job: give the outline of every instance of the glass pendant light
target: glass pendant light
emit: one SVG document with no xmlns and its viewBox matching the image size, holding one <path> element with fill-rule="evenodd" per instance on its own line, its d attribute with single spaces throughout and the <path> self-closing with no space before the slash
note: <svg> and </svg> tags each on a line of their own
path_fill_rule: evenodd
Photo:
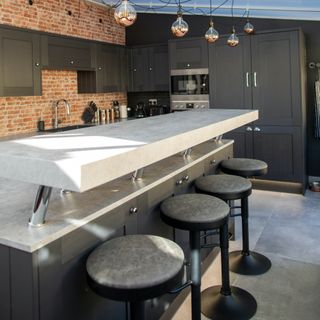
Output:
<svg viewBox="0 0 320 320">
<path fill-rule="evenodd" d="M 219 35 L 218 31 L 214 28 L 214 24 L 212 20 L 210 20 L 209 28 L 205 34 L 205 39 L 210 43 L 212 43 L 218 40 L 219 39 Z"/>
<path fill-rule="evenodd" d="M 239 43 L 239 39 L 236 34 L 234 25 L 233 23 L 232 32 L 227 41 L 227 43 L 230 47 L 234 47 L 238 45 Z M 232 19 L 232 23 L 234 20 L 233 10 L 234 4 L 234 0 L 232 0 L 231 11 Z"/>
<path fill-rule="evenodd" d="M 177 20 L 172 24 L 171 29 L 172 33 L 177 37 L 182 37 L 188 32 L 189 28 L 187 22 L 183 20 L 181 6 L 179 0 L 179 8 L 177 14 Z"/>
<path fill-rule="evenodd" d="M 128 1 L 129 0 L 122 0 L 122 3 L 115 9 L 114 16 L 117 23 L 122 26 L 126 27 L 130 26 L 135 22 L 137 18 L 137 14 L 135 9 L 134 8 Z"/>
<path fill-rule="evenodd" d="M 227 41 L 227 44 L 232 47 L 234 47 L 238 45 L 239 43 L 239 39 L 235 33 L 235 29 L 233 26 L 232 32 Z"/>
<path fill-rule="evenodd" d="M 248 34 L 250 34 L 254 33 L 254 27 L 249 21 L 249 19 L 247 19 L 247 22 L 244 27 L 244 32 Z"/>
<path fill-rule="evenodd" d="M 212 18 L 212 0 L 210 0 L 210 19 L 209 28 L 205 34 L 205 38 L 209 43 L 213 43 L 219 39 L 219 35 L 218 31 L 214 28 L 214 24 Z"/>
</svg>

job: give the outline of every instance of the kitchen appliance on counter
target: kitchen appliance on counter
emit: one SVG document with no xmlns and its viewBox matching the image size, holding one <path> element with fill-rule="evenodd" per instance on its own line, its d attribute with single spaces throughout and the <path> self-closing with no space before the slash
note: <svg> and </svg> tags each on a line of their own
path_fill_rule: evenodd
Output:
<svg viewBox="0 0 320 320">
<path fill-rule="evenodd" d="M 204 109 L 209 108 L 209 76 L 207 67 L 200 69 L 174 70 L 171 70 L 171 90 L 170 94 L 171 110 L 174 111 L 183 111 L 191 109 Z"/>
<path fill-rule="evenodd" d="M 120 111 L 119 102 L 116 100 L 112 102 L 112 107 L 114 111 L 114 119 L 120 119 Z"/>
<path fill-rule="evenodd" d="M 144 102 L 139 102 L 136 107 L 135 110 L 135 117 L 138 118 L 143 118 L 148 116 Z"/>
</svg>

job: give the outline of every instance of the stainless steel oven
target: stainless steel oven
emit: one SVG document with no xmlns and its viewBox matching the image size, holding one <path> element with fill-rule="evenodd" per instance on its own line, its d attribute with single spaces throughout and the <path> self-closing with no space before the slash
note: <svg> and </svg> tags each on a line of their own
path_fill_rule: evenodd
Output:
<svg viewBox="0 0 320 320">
<path fill-rule="evenodd" d="M 185 70 L 171 70 L 171 95 L 209 95 L 209 80 L 208 69 L 187 69 Z"/>
<path fill-rule="evenodd" d="M 171 104 L 171 111 L 182 111 L 192 109 L 209 108 L 209 78 L 208 69 L 204 68 L 202 69 L 172 70 L 170 74 L 171 76 L 171 90 L 170 94 Z"/>
</svg>

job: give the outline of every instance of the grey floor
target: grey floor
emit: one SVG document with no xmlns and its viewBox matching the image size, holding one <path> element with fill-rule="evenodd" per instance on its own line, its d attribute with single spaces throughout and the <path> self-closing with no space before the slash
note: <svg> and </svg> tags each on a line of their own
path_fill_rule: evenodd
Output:
<svg viewBox="0 0 320 320">
<path fill-rule="evenodd" d="M 231 274 L 232 284 L 247 290 L 256 298 L 258 305 L 257 314 L 251 319 L 258 320 L 320 320 L 320 193 L 307 192 L 305 196 L 281 193 L 261 191 L 255 191 L 250 198 L 250 224 L 251 248 L 269 257 L 273 264 L 271 270 L 262 276 L 242 276 Z M 214 284 L 218 284 L 220 280 L 219 259 L 216 260 L 203 277 L 202 289 Z M 174 317 L 175 320 L 190 319 L 190 296 Z M 237 222 L 237 241 L 231 243 L 232 249 L 241 247 L 239 220 Z"/>
</svg>

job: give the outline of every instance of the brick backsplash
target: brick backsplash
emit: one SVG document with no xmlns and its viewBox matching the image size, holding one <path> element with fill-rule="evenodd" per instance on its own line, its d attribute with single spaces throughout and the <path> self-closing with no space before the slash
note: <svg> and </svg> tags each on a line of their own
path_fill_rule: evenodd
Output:
<svg viewBox="0 0 320 320">
<path fill-rule="evenodd" d="M 77 71 L 62 71 L 42 70 L 42 96 L 12 97 L 0 97 L 0 136 L 4 136 L 21 133 L 30 132 L 37 130 L 37 122 L 40 118 L 44 120 L 46 128 L 52 127 L 52 120 L 54 116 L 53 107 L 54 102 L 60 99 L 67 99 L 71 106 L 71 114 L 68 116 L 62 104 L 58 109 L 59 117 L 62 121 L 62 126 L 81 123 L 81 116 L 85 108 L 90 101 L 94 101 L 99 108 L 110 108 L 113 100 L 117 100 L 121 103 L 125 104 L 127 99 L 125 93 L 85 94 L 77 94 Z"/>
<path fill-rule="evenodd" d="M 59 34 L 100 41 L 119 44 L 125 44 L 125 29 L 115 23 L 112 10 L 80 0 L 51 0 L 43 1 L 35 0 L 33 5 L 29 5 L 27 0 L 1 0 L 0 5 L 0 24 Z M 42 96 L 14 97 L 0 97 L 0 136 L 5 136 L 13 134 L 31 132 L 37 130 L 37 122 L 41 117 L 45 122 L 46 128 L 52 127 L 53 109 L 53 103 L 60 99 L 67 99 L 71 105 L 71 115 L 67 117 L 62 106 L 58 110 L 64 125 L 81 123 L 81 114 L 90 101 L 94 100 L 99 108 L 110 108 L 112 100 L 118 100 L 122 103 L 126 103 L 126 93 L 90 94 L 77 94 L 77 71 L 56 71 L 42 70 Z M 69 10 L 72 15 L 67 15 Z"/>
</svg>

